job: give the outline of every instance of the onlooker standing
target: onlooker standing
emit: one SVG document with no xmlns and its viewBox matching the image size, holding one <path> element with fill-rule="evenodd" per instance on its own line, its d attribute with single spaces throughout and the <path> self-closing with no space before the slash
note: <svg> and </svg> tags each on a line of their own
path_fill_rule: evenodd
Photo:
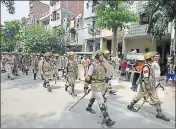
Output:
<svg viewBox="0 0 176 129">
<path fill-rule="evenodd" d="M 85 55 L 84 57 L 81 61 L 82 66 L 83 64 L 84 70 L 84 77 L 86 77 L 88 69 L 89 62 L 88 61 L 87 57 Z"/>
</svg>

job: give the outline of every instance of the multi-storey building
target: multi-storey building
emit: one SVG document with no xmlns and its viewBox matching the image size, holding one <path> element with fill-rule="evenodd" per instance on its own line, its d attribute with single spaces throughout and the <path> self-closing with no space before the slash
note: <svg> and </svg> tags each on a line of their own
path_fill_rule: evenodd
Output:
<svg viewBox="0 0 176 129">
<path fill-rule="evenodd" d="M 83 30 L 84 36 L 84 51 L 90 52 L 93 51 L 100 49 L 108 49 L 111 53 L 112 49 L 112 42 L 113 34 L 112 30 L 105 29 L 101 30 L 97 29 L 94 29 L 94 35 L 91 31 L 91 30 L 95 23 L 97 18 L 96 17 L 94 13 L 93 14 L 93 9 L 96 5 L 97 4 L 101 2 L 100 0 L 95 0 L 91 1 L 84 1 L 84 32 Z M 119 44 L 122 44 L 122 34 L 123 33 L 119 32 L 117 34 L 117 39 Z"/>
<path fill-rule="evenodd" d="M 39 1 L 32 1 L 30 0 L 29 3 L 29 16 L 28 14 L 29 18 L 29 23 L 27 24 L 30 24 L 37 23 L 40 19 L 41 14 L 49 11 L 50 6 L 46 4 Z"/>
<path fill-rule="evenodd" d="M 60 1 L 50 0 L 50 9 L 49 11 L 42 14 L 41 13 L 40 20 L 46 28 L 51 27 L 53 28 L 59 26 L 63 26 L 65 29 L 67 33 L 66 40 L 67 41 L 69 45 L 74 46 L 80 45 L 82 41 L 81 37 L 82 38 L 83 38 L 81 35 L 79 30 L 82 28 L 82 20 L 83 12 L 84 4 L 83 6 L 84 1 L 76 1 L 78 0 L 72 1 Z M 68 48 L 68 45 L 67 46 Z"/>
<path fill-rule="evenodd" d="M 137 49 L 140 53 L 144 53 L 146 48 L 147 48 L 151 51 L 156 51 L 160 53 L 160 64 L 165 66 L 166 62 L 167 55 L 169 55 L 170 37 L 170 34 L 166 36 L 163 36 L 162 39 L 158 39 L 155 41 L 154 42 L 153 37 L 147 34 L 148 22 L 148 18 L 149 17 L 145 16 L 142 18 L 147 18 L 142 20 L 147 22 L 143 24 L 139 23 L 133 23 L 129 24 L 129 29 L 125 31 L 125 33 L 123 43 L 123 53 L 125 54 L 129 52 L 134 49 Z M 145 15 L 144 5 L 147 4 L 147 1 L 134 1 L 133 5 L 131 6 L 131 10 L 135 12 L 140 17 L 141 15 Z M 168 33 L 170 33 L 171 32 L 170 25 L 168 27 Z"/>
</svg>

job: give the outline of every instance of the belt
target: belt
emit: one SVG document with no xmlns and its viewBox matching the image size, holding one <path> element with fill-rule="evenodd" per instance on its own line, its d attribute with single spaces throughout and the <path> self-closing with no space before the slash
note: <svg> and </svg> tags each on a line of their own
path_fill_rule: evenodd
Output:
<svg viewBox="0 0 176 129">
<path fill-rule="evenodd" d="M 92 82 L 104 82 L 104 80 L 93 80 L 92 78 Z"/>
</svg>

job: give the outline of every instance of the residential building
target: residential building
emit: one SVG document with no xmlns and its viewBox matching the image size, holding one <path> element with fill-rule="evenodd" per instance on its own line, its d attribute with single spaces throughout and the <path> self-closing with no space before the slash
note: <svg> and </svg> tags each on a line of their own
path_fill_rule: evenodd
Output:
<svg viewBox="0 0 176 129">
<path fill-rule="evenodd" d="M 79 0 L 71 1 L 58 1 L 50 0 L 50 18 L 49 23 L 50 27 L 52 27 L 63 26 L 65 29 L 67 33 L 66 41 L 68 41 L 68 44 L 72 46 L 76 46 L 80 44 L 81 40 L 78 35 L 79 32 L 76 31 L 77 28 L 77 30 L 81 28 L 82 28 L 81 25 L 83 13 L 84 3 L 84 1 L 77 1 Z"/>
<path fill-rule="evenodd" d="M 111 53 L 112 49 L 112 42 L 113 34 L 112 30 L 104 29 L 103 30 L 95 29 L 93 30 L 93 27 L 95 23 L 97 18 L 96 17 L 94 13 L 92 12 L 94 7 L 99 3 L 102 1 L 98 0 L 94 0 L 92 1 L 84 1 L 84 34 L 84 51 L 88 52 L 95 51 L 99 49 L 108 49 Z M 118 32 L 117 34 L 117 38 L 118 44 L 122 44 L 122 32 Z M 94 31 L 95 32 L 90 32 L 93 31 Z"/>
<path fill-rule="evenodd" d="M 136 49 L 141 53 L 145 53 L 145 49 L 147 48 L 151 51 L 157 51 L 159 54 L 160 52 L 160 64 L 165 66 L 166 64 L 166 59 L 169 54 L 170 38 L 170 31 L 171 33 L 170 24 L 168 27 L 168 35 L 162 37 L 162 39 L 159 39 L 153 40 L 153 37 L 147 34 L 148 22 L 148 17 L 146 16 L 145 15 L 144 5 L 147 4 L 147 1 L 134 1 L 133 5 L 131 5 L 131 11 L 134 11 L 140 18 L 141 16 L 145 19 L 142 21 L 146 23 L 133 23 L 129 24 L 129 29 L 124 31 L 123 46 L 123 53 L 125 54 L 129 52 L 134 49 Z"/>
<path fill-rule="evenodd" d="M 41 14 L 42 14 L 49 11 L 50 7 L 50 6 L 44 3 L 43 3 L 38 0 L 39 1 L 32 1 L 30 0 L 29 3 L 29 16 L 28 14 L 29 18 L 29 23 L 27 24 L 32 24 L 36 23 L 40 20 Z"/>
</svg>

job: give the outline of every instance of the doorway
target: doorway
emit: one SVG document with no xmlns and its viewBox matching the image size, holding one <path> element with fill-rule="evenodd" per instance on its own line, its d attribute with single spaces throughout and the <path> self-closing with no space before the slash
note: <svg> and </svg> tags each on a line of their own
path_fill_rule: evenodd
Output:
<svg viewBox="0 0 176 129">
<path fill-rule="evenodd" d="M 111 54 L 111 50 L 112 40 L 107 40 L 107 48 Z"/>
</svg>

